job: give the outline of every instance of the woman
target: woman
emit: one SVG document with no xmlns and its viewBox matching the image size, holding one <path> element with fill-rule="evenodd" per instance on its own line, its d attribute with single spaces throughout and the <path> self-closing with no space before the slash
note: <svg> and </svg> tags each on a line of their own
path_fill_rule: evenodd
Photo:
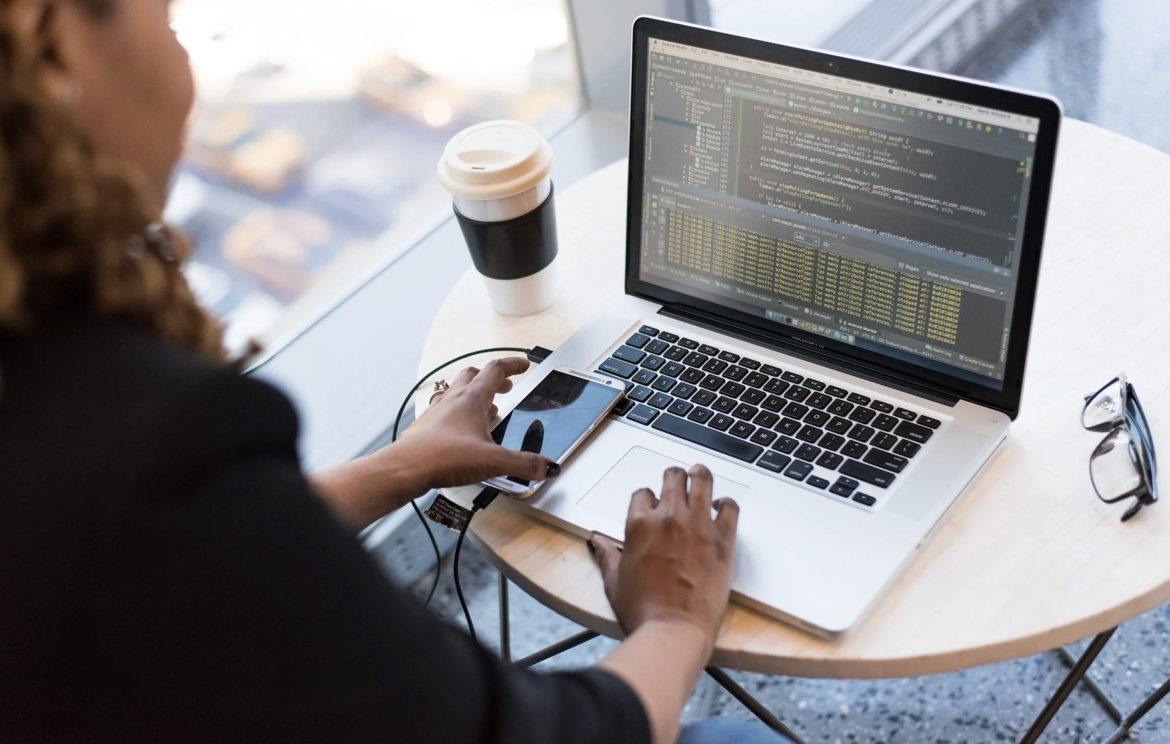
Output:
<svg viewBox="0 0 1170 744">
<path fill-rule="evenodd" d="M 465 371 L 398 443 L 366 458 L 304 478 L 297 469 L 295 416 L 287 401 L 269 386 L 234 374 L 225 360 L 219 326 L 198 308 L 179 270 L 185 248 L 157 224 L 194 95 L 186 55 L 168 26 L 167 0 L 0 0 L 0 499 L 0 741 L 212 741 L 673 742 L 678 736 L 680 711 L 710 653 L 728 599 L 738 507 L 728 500 L 711 505 L 711 474 L 701 467 L 666 472 L 659 501 L 648 489 L 633 495 L 624 551 L 602 537 L 595 541 L 608 595 L 628 636 L 595 670 L 545 676 L 510 668 L 387 582 L 353 539 L 355 531 L 434 487 L 471 483 L 500 474 L 542 480 L 559 469 L 546 458 L 499 449 L 486 434 L 494 399 L 528 363 L 513 359 Z M 722 722 L 723 731 L 689 729 L 683 737 L 743 741 L 768 734 Z"/>
</svg>

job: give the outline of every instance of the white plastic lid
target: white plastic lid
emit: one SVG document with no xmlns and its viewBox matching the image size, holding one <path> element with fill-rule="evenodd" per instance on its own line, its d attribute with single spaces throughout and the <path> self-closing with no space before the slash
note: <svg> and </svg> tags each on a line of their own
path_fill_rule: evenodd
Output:
<svg viewBox="0 0 1170 744">
<path fill-rule="evenodd" d="M 553 163 L 552 147 L 534 128 L 521 122 L 506 120 L 483 122 L 468 128 L 455 135 L 447 145 L 438 166 L 438 175 L 443 187 L 456 197 L 474 200 L 487 200 L 509 197 L 531 189 L 549 176 Z"/>
</svg>

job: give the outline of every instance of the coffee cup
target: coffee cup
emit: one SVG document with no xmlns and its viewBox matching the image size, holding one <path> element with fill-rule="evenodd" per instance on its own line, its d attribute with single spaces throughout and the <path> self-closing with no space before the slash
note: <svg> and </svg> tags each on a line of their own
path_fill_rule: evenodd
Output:
<svg viewBox="0 0 1170 744">
<path fill-rule="evenodd" d="M 506 316 L 522 316 L 537 313 L 552 305 L 559 293 L 556 271 L 557 237 L 551 172 L 553 157 L 551 145 L 532 127 L 521 122 L 500 120 L 482 123 L 468 128 L 451 138 L 438 165 L 439 180 L 454 199 L 454 211 L 475 266 L 482 276 L 495 311 Z"/>
</svg>

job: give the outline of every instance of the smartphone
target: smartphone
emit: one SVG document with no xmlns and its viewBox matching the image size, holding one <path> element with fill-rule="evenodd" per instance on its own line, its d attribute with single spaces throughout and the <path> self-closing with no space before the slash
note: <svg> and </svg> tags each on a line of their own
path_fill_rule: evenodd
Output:
<svg viewBox="0 0 1170 744">
<path fill-rule="evenodd" d="M 620 380 L 567 368 L 559 368 L 549 373 L 493 430 L 491 435 L 495 442 L 511 450 L 537 452 L 562 465 L 574 451 L 625 396 L 625 384 Z M 512 477 L 500 477 L 488 480 L 484 483 L 514 496 L 524 497 L 534 492 L 540 483 Z"/>
</svg>

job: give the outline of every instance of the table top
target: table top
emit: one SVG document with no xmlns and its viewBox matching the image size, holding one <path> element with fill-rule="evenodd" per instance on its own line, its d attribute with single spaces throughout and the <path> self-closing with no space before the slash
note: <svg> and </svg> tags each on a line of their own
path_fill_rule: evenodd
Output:
<svg viewBox="0 0 1170 744">
<path fill-rule="evenodd" d="M 916 676 L 975 666 L 1038 653 L 1110 628 L 1170 600 L 1170 505 L 1156 505 L 1124 525 L 1118 520 L 1126 505 L 1107 506 L 1097 499 L 1088 478 L 1087 459 L 1102 435 L 1083 431 L 1078 420 L 1083 396 L 1124 370 L 1136 386 L 1157 439 L 1170 415 L 1170 156 L 1123 137 L 1076 120 L 1066 120 L 1062 133 L 1021 411 L 1008 440 L 867 620 L 837 642 L 823 641 L 735 604 L 729 608 L 712 663 L 728 667 L 791 676 L 865 678 Z M 456 285 L 433 324 L 421 366 L 424 371 L 466 350 L 492 345 L 556 347 L 623 292 L 626 164 L 615 163 L 557 196 L 562 296 L 552 308 L 533 316 L 512 319 L 492 313 L 483 284 L 473 269 Z M 497 499 L 471 526 L 474 542 L 515 584 L 551 608 L 590 629 L 612 636 L 620 635 L 594 562 L 581 540 L 524 514 L 506 499 Z"/>
</svg>

